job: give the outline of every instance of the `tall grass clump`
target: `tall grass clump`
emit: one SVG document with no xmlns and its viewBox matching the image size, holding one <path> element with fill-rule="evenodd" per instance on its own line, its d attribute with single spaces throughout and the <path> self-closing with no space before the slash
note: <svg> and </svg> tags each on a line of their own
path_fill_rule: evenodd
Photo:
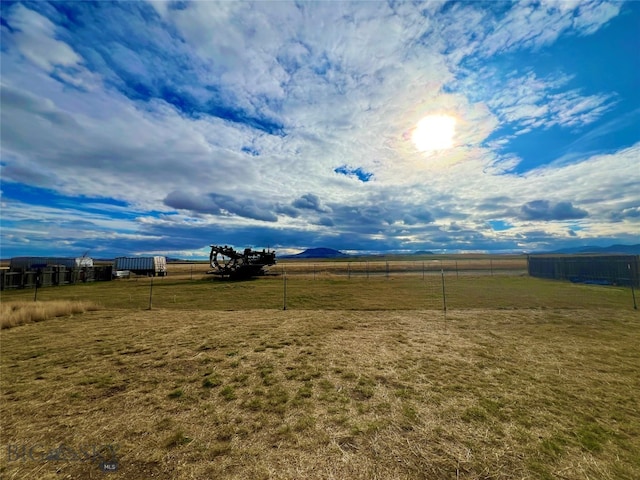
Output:
<svg viewBox="0 0 640 480">
<path fill-rule="evenodd" d="M 25 301 L 2 303 L 0 307 L 0 322 L 2 330 L 34 322 L 38 322 L 57 317 L 68 316 L 89 311 L 95 311 L 101 309 L 98 305 L 92 302 L 67 300 L 55 300 L 51 301 L 44 301 L 29 302 Z"/>
</svg>

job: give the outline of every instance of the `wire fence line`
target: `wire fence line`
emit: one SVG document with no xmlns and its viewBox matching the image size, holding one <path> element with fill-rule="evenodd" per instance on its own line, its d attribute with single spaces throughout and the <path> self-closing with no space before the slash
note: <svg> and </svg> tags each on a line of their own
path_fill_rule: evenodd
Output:
<svg viewBox="0 0 640 480">
<path fill-rule="evenodd" d="M 93 302 L 108 310 L 221 310 L 438 310 L 442 311 L 484 309 L 488 310 L 531 309 L 632 309 L 635 304 L 634 292 L 631 287 L 578 284 L 572 282 L 534 278 L 526 275 L 458 275 L 454 272 L 424 275 L 399 275 L 362 277 L 339 275 L 319 276 L 289 275 L 285 269 L 285 274 L 271 275 L 251 280 L 237 281 L 223 281 L 216 277 L 194 274 L 193 278 L 159 277 L 145 277 L 45 288 L 37 290 L 37 300 L 83 300 Z M 34 290 L 23 289 L 3 292 L 3 302 L 35 300 Z"/>
<path fill-rule="evenodd" d="M 408 275 L 372 276 L 368 279 L 356 276 L 311 277 L 298 275 L 289 276 L 286 272 L 278 277 L 282 279 L 283 299 L 287 309 L 332 309 L 336 308 L 357 309 L 418 309 L 422 308 L 439 310 L 472 309 L 540 309 L 569 308 L 573 309 L 596 308 L 637 308 L 634 288 L 622 285 L 577 284 L 573 282 L 533 278 L 527 275 L 514 275 L 458 274 L 441 270 L 424 276 Z"/>
<path fill-rule="evenodd" d="M 527 273 L 526 260 L 517 259 L 513 260 L 498 260 L 488 259 L 486 260 L 437 260 L 415 261 L 373 261 L 307 262 L 286 263 L 280 267 L 285 268 L 288 274 L 306 275 L 327 273 L 328 274 L 352 276 L 385 276 L 402 274 L 421 275 L 439 275 L 443 270 L 448 274 L 482 274 L 487 275 L 500 274 L 515 275 Z"/>
<path fill-rule="evenodd" d="M 423 276 L 432 275 L 440 275 L 443 270 L 446 275 L 527 275 L 527 264 L 526 257 L 519 256 L 514 258 L 478 259 L 433 259 L 421 261 L 401 260 L 362 260 L 356 259 L 351 261 L 343 260 L 338 261 L 326 260 L 314 261 L 282 260 L 267 270 L 267 275 L 281 275 L 285 273 L 289 276 L 319 278 L 323 278 L 328 276 L 351 277 L 385 277 L 401 275 Z M 212 268 L 208 264 L 186 263 L 169 265 L 169 275 L 191 276 L 204 274 Z"/>
<path fill-rule="evenodd" d="M 536 278 L 528 275 L 526 258 L 486 259 L 446 259 L 435 261 L 283 261 L 270 268 L 264 277 L 242 281 L 223 280 L 214 275 L 207 275 L 210 265 L 203 263 L 169 263 L 168 276 L 155 278 L 140 276 L 103 282 L 89 282 L 81 284 L 43 288 L 36 293 L 38 300 L 81 299 L 94 301 L 108 308 L 141 309 L 193 309 L 216 310 L 271 309 L 339 309 L 360 310 L 426 309 L 445 310 L 482 308 L 493 309 L 545 308 L 637 308 L 633 282 L 618 278 L 619 284 L 603 283 L 598 281 L 578 283 L 570 281 Z M 36 297 L 24 289 L 14 289 L 3 292 L 3 301 L 15 299 L 28 300 Z"/>
</svg>

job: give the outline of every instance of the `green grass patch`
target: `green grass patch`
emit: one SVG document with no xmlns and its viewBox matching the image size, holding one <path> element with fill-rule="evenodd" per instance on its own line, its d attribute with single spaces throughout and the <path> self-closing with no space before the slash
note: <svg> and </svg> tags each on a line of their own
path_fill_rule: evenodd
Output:
<svg viewBox="0 0 640 480">
<path fill-rule="evenodd" d="M 177 399 L 183 397 L 184 393 L 184 392 L 182 389 L 178 388 L 168 394 L 168 397 L 172 399 Z"/>
<path fill-rule="evenodd" d="M 229 385 L 226 385 L 220 392 L 220 396 L 226 400 L 227 401 L 231 401 L 236 399 L 237 395 L 235 390 L 233 386 Z"/>
<path fill-rule="evenodd" d="M 193 440 L 185 434 L 182 430 L 178 430 L 172 434 L 167 438 L 165 442 L 165 446 L 170 449 L 191 443 Z"/>
</svg>

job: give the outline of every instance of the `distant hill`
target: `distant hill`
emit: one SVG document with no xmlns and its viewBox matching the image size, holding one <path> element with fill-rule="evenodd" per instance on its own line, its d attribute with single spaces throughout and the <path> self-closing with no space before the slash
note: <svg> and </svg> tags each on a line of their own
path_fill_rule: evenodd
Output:
<svg viewBox="0 0 640 480">
<path fill-rule="evenodd" d="M 434 255 L 434 252 L 430 251 L 421 250 L 414 252 L 414 255 Z"/>
<path fill-rule="evenodd" d="M 635 245 L 614 245 L 606 247 L 588 246 L 582 247 L 561 249 L 546 253 L 561 254 L 617 254 L 640 255 L 640 243 Z"/>
<path fill-rule="evenodd" d="M 292 255 L 280 256 L 280 258 L 290 258 L 292 259 L 301 258 L 305 259 L 309 258 L 345 258 L 350 256 L 335 249 L 325 248 L 320 248 L 311 248 L 304 251 L 298 254 Z"/>
</svg>

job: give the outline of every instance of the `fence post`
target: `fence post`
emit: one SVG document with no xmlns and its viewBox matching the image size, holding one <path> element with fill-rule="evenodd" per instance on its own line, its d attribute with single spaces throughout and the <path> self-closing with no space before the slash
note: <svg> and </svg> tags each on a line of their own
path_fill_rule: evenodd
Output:
<svg viewBox="0 0 640 480">
<path fill-rule="evenodd" d="M 445 282 L 444 273 L 444 269 L 441 269 L 442 288 L 443 300 L 443 309 L 446 314 L 447 309 L 446 300 Z"/>
<path fill-rule="evenodd" d="M 151 310 L 152 308 L 152 298 L 153 280 L 153 276 L 151 276 L 150 279 L 150 290 L 149 301 L 149 305 L 148 310 Z"/>
<path fill-rule="evenodd" d="M 633 301 L 633 306 L 635 310 L 637 310 L 637 306 L 635 294 L 634 284 L 635 278 L 633 270 L 630 263 L 628 265 L 630 280 L 631 289 Z"/>
<path fill-rule="evenodd" d="M 38 286 L 40 282 L 40 278 L 41 270 L 37 268 L 35 282 L 34 303 L 35 301 L 36 303 L 37 299 Z"/>
<path fill-rule="evenodd" d="M 283 310 L 287 310 L 287 284 L 286 271 L 283 266 Z"/>
</svg>

